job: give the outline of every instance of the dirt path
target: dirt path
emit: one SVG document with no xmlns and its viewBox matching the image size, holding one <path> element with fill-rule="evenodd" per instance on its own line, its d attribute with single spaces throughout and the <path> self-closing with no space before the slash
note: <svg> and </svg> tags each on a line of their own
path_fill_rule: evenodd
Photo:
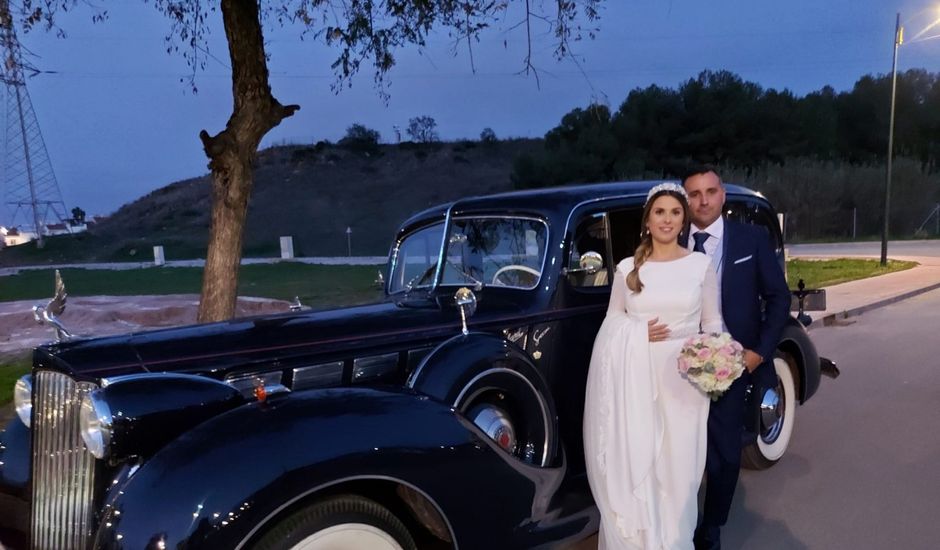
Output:
<svg viewBox="0 0 940 550">
<path fill-rule="evenodd" d="M 198 295 L 166 295 L 162 296 L 115 296 L 69 297 L 67 307 L 59 319 L 71 333 L 82 336 L 102 336 L 195 323 L 198 300 Z M 31 308 L 43 301 L 0 302 L 0 354 L 21 352 L 54 339 L 54 333 L 50 327 L 40 325 L 34 320 Z M 288 311 L 288 302 L 263 298 L 241 297 L 238 301 L 236 316 L 240 317 Z"/>
</svg>

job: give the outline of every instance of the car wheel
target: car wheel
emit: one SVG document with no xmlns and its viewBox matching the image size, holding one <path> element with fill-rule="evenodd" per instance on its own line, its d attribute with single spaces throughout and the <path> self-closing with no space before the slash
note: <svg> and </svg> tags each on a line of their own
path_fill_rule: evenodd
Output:
<svg viewBox="0 0 940 550">
<path fill-rule="evenodd" d="M 452 405 L 471 421 L 503 450 L 521 460 L 534 465 L 546 466 L 552 455 L 553 448 L 551 416 L 548 403 L 532 382 L 516 371 L 496 368 L 480 374 L 464 387 Z"/>
<path fill-rule="evenodd" d="M 287 517 L 272 528 L 252 547 L 256 550 L 358 550 L 364 549 L 387 550 L 415 550 L 416 545 L 404 524 L 386 508 L 373 500 L 354 495 L 341 495 L 320 501 L 298 511 Z"/>
<path fill-rule="evenodd" d="M 750 469 L 760 470 L 769 468 L 778 462 L 786 452 L 793 432 L 797 401 L 797 382 L 789 358 L 777 355 L 774 360 L 777 383 L 775 387 L 764 389 L 759 402 L 759 415 L 757 441 L 744 448 L 742 459 L 743 466 Z"/>
</svg>

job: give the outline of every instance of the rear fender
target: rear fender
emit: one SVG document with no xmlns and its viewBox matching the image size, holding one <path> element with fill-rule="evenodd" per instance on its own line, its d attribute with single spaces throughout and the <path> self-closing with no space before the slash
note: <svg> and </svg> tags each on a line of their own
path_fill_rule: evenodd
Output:
<svg viewBox="0 0 940 550">
<path fill-rule="evenodd" d="M 386 391 L 362 387 L 312 390 L 245 405 L 203 422 L 156 453 L 127 479 L 114 485 L 101 512 L 95 548 L 185 547 L 189 549 L 238 547 L 281 510 L 315 490 L 355 476 L 397 480 L 421 491 L 434 502 L 447 501 L 438 508 L 447 517 L 475 517 L 462 510 L 467 495 L 482 493 L 516 511 L 503 520 L 486 518 L 508 534 L 513 525 L 499 526 L 499 522 L 530 515 L 536 477 L 502 457 L 471 424 L 445 406 L 413 392 L 393 389 Z M 459 477 L 440 464 L 461 464 Z"/>
<path fill-rule="evenodd" d="M 821 378 L 819 357 L 817 351 L 804 326 L 795 319 L 790 317 L 779 342 L 778 349 L 789 355 L 795 360 L 799 382 L 799 400 L 801 404 L 813 396 L 819 387 Z"/>
</svg>

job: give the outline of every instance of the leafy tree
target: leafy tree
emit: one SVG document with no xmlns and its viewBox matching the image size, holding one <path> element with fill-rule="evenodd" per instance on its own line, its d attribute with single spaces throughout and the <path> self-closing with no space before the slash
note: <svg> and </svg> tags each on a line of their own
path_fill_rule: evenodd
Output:
<svg viewBox="0 0 940 550">
<path fill-rule="evenodd" d="M 71 210 L 72 218 L 75 224 L 80 225 L 85 222 L 86 214 L 84 210 L 76 206 Z"/>
<path fill-rule="evenodd" d="M 422 115 L 414 118 L 409 119 L 409 124 L 406 130 L 407 134 L 411 137 L 413 141 L 420 143 L 431 143 L 439 141 L 439 137 L 436 128 L 437 124 L 434 118 L 426 115 Z"/>
<path fill-rule="evenodd" d="M 355 151 L 373 154 L 377 153 L 379 149 L 380 133 L 361 124 L 356 123 L 348 127 L 345 136 L 339 141 L 339 145 Z"/>
<path fill-rule="evenodd" d="M 482 131 L 480 135 L 480 141 L 485 144 L 490 145 L 497 143 L 498 139 L 493 129 L 489 127 L 485 127 Z"/>
<path fill-rule="evenodd" d="M 346 87 L 362 64 L 371 65 L 380 94 L 385 94 L 384 77 L 395 64 L 395 51 L 412 44 L 423 46 L 430 32 L 440 28 L 471 47 L 483 31 L 499 21 L 515 16 L 510 6 L 524 6 L 523 20 L 510 22 L 513 28 L 524 28 L 531 53 L 532 23 L 542 24 L 545 34 L 556 38 L 555 54 L 560 58 L 570 55 L 570 42 L 580 39 L 583 33 L 593 37 L 595 29 L 583 26 L 578 20 L 596 21 L 601 0 L 551 0 L 534 6 L 528 1 L 454 0 L 352 0 L 344 3 L 325 0 L 219 0 L 218 4 L 199 0 L 151 0 L 153 5 L 170 20 L 169 50 L 181 53 L 193 69 L 193 89 L 196 70 L 206 66 L 208 19 L 221 13 L 232 70 L 233 111 L 224 130 L 214 135 L 203 129 L 199 135 L 211 169 L 212 201 L 211 227 L 198 316 L 199 322 L 229 319 L 234 313 L 238 276 L 247 210 L 253 183 L 252 163 L 262 138 L 284 119 L 293 115 L 301 106 L 283 104 L 275 98 L 270 86 L 262 22 L 302 25 L 307 32 L 340 50 L 332 66 L 337 78 L 335 89 Z M 36 27 L 54 28 L 58 14 L 88 3 L 83 0 L 20 0 L 18 9 L 10 10 L 4 1 L 0 18 L 9 25 L 13 20 L 26 31 Z M 530 52 L 523 60 L 523 70 L 538 77 Z M 93 17 L 100 20 L 107 15 L 100 7 Z"/>
</svg>

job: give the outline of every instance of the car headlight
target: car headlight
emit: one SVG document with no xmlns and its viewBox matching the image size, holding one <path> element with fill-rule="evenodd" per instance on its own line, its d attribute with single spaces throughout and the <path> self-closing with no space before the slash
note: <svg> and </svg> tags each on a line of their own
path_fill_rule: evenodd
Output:
<svg viewBox="0 0 940 550">
<path fill-rule="evenodd" d="M 92 455 L 99 459 L 105 458 L 108 454 L 113 430 L 113 423 L 110 408 L 104 400 L 100 399 L 97 392 L 93 391 L 84 397 L 81 404 L 79 425 L 82 438 L 87 448 Z"/>
<path fill-rule="evenodd" d="M 27 428 L 31 426 L 31 415 L 32 405 L 31 401 L 32 389 L 32 384 L 31 375 L 25 375 L 16 381 L 14 388 L 14 401 L 16 413 Z"/>
</svg>

